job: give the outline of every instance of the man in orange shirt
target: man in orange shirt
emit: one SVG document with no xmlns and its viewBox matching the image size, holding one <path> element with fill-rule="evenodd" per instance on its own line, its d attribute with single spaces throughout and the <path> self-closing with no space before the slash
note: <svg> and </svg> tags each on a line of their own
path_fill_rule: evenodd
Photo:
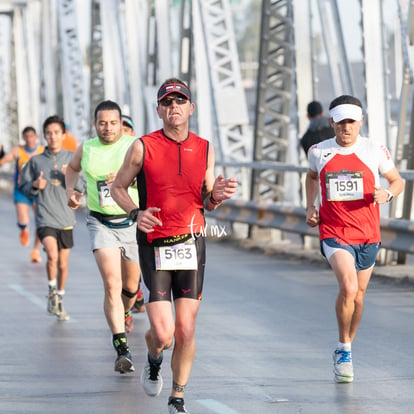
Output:
<svg viewBox="0 0 414 414">
<path fill-rule="evenodd" d="M 35 199 L 28 197 L 17 188 L 20 181 L 20 176 L 23 166 L 29 161 L 32 156 L 43 153 L 44 147 L 38 143 L 38 136 L 35 129 L 31 126 L 26 126 L 21 133 L 25 144 L 15 146 L 6 154 L 0 160 L 0 167 L 8 163 L 15 161 L 16 166 L 15 169 L 14 181 L 15 189 L 14 187 L 13 197 L 16 208 L 17 218 L 17 224 L 20 229 L 20 241 L 23 246 L 28 247 L 30 240 L 29 230 L 30 214 L 30 208 L 34 207 Z M 41 262 L 41 256 L 39 251 L 40 245 L 40 240 L 36 235 L 33 249 L 31 253 L 31 260 L 34 262 Z"/>
</svg>

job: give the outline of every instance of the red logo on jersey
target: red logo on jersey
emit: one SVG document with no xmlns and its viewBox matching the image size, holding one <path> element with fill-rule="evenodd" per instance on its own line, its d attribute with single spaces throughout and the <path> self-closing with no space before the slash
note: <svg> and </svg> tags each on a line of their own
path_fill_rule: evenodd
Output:
<svg viewBox="0 0 414 414">
<path fill-rule="evenodd" d="M 391 158 L 391 156 L 387 148 L 383 145 L 381 145 L 380 149 L 385 153 L 387 160 L 390 160 Z"/>
</svg>

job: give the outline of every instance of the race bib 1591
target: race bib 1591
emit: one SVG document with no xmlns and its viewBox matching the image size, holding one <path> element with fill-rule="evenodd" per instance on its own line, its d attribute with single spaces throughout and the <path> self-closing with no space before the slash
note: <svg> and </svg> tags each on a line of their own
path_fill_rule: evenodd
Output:
<svg viewBox="0 0 414 414">
<path fill-rule="evenodd" d="M 325 175 L 326 182 L 327 198 L 328 201 L 350 201 L 363 199 L 364 193 L 362 172 L 327 172 Z"/>
</svg>

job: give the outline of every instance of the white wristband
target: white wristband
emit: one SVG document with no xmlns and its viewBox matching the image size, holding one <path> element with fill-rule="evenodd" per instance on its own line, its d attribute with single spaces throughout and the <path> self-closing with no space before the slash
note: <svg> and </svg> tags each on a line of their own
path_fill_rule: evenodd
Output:
<svg viewBox="0 0 414 414">
<path fill-rule="evenodd" d="M 393 193 L 387 189 L 384 189 L 385 193 L 386 191 L 388 195 L 387 201 L 386 202 L 388 203 L 392 201 L 394 197 Z"/>
</svg>

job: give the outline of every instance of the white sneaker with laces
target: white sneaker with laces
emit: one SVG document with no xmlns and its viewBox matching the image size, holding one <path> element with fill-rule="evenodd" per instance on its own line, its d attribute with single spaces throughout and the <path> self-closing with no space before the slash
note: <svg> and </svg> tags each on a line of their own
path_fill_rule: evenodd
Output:
<svg viewBox="0 0 414 414">
<path fill-rule="evenodd" d="M 342 349 L 336 349 L 333 353 L 334 368 L 333 372 L 334 372 L 335 381 L 338 383 L 347 383 L 352 382 L 354 377 L 352 361 L 352 355 L 351 351 L 349 351 Z"/>
<path fill-rule="evenodd" d="M 52 315 L 57 315 L 58 311 L 58 298 L 56 292 L 57 291 L 53 289 L 49 289 L 48 299 L 47 304 L 47 312 Z"/>
<path fill-rule="evenodd" d="M 69 315 L 66 311 L 63 306 L 63 300 L 62 296 L 58 295 L 56 295 L 57 297 L 57 308 L 56 315 L 60 321 L 66 321 L 70 319 L 70 317 Z"/>
<path fill-rule="evenodd" d="M 151 364 L 148 360 L 141 374 L 141 383 L 143 386 L 144 390 L 148 396 L 154 396 L 154 397 L 159 395 L 162 389 L 163 385 L 163 380 L 161 374 L 161 365 Z"/>
</svg>

